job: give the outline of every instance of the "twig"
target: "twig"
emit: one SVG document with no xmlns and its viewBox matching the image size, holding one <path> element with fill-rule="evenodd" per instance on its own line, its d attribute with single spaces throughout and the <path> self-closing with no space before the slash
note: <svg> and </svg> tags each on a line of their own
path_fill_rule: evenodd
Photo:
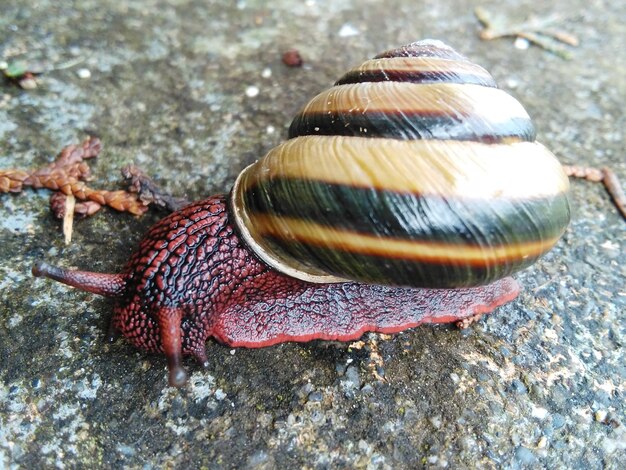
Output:
<svg viewBox="0 0 626 470">
<path fill-rule="evenodd" d="M 483 30 L 479 33 L 479 37 L 484 40 L 490 40 L 505 37 L 511 37 L 522 38 L 543 48 L 565 59 L 571 59 L 571 52 L 561 44 L 566 44 L 575 48 L 579 43 L 578 37 L 554 27 L 564 19 L 558 15 L 552 15 L 544 18 L 532 17 L 522 23 L 514 23 L 505 16 L 493 14 L 478 6 L 474 11 L 475 15 L 483 26 Z"/>
<path fill-rule="evenodd" d="M 71 194 L 64 197 L 66 198 L 65 206 L 66 210 L 63 219 L 63 231 L 65 243 L 67 246 L 71 243 L 73 227 L 74 213 L 76 198 Z"/>
<path fill-rule="evenodd" d="M 189 201 L 185 198 L 174 197 L 158 187 L 156 183 L 139 168 L 133 165 L 128 165 L 121 170 L 123 176 L 127 184 L 130 192 L 136 193 L 138 197 L 145 205 L 154 204 L 173 212 L 189 204 Z"/>
<path fill-rule="evenodd" d="M 624 218 L 626 219 L 626 196 L 623 190 L 620 182 L 616 174 L 610 168 L 596 168 L 564 165 L 563 167 L 567 175 L 572 177 L 579 178 L 594 182 L 602 182 L 610 196 L 611 196 L 615 205 Z"/>
<path fill-rule="evenodd" d="M 89 137 L 80 145 L 71 145 L 64 148 L 53 163 L 42 168 L 32 171 L 17 169 L 0 170 L 0 192 L 20 192 L 26 187 L 31 187 L 36 189 L 45 188 L 66 195 L 72 195 L 83 203 L 76 204 L 77 213 L 84 216 L 93 214 L 102 206 L 107 205 L 119 211 L 125 211 L 139 216 L 147 211 L 147 205 L 142 202 L 135 193 L 120 190 L 116 191 L 98 190 L 88 187 L 84 181 L 90 177 L 90 170 L 84 160 L 96 157 L 101 152 L 101 144 L 98 138 Z M 65 213 L 66 202 L 64 197 L 54 196 L 51 199 L 51 206 L 56 215 L 62 217 Z"/>
</svg>

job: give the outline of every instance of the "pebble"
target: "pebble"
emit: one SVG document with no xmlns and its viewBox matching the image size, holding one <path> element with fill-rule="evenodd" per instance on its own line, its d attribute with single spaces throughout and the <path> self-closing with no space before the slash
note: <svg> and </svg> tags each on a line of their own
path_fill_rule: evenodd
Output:
<svg viewBox="0 0 626 470">
<path fill-rule="evenodd" d="M 31 90 L 37 88 L 37 83 L 35 79 L 30 77 L 28 78 L 24 78 L 19 81 L 19 84 L 21 88 L 27 90 Z"/>
<path fill-rule="evenodd" d="M 126 457 L 131 457 L 135 455 L 136 454 L 136 450 L 131 446 L 123 444 L 118 444 L 117 448 L 118 452 Z"/>
<path fill-rule="evenodd" d="M 435 429 L 440 429 L 442 424 L 442 421 L 441 416 L 431 416 L 429 419 L 430 423 L 432 424 Z"/>
<path fill-rule="evenodd" d="M 526 465 L 535 463 L 536 457 L 532 451 L 525 447 L 521 446 L 516 449 L 515 454 L 515 459 L 522 464 L 527 464 Z"/>
<path fill-rule="evenodd" d="M 349 23 L 345 23 L 340 29 L 338 33 L 339 37 L 349 37 L 359 35 L 359 30 Z"/>
<path fill-rule="evenodd" d="M 546 447 L 548 442 L 546 436 L 542 436 L 539 440 L 537 444 L 537 448 L 542 449 Z"/>
<path fill-rule="evenodd" d="M 518 87 L 519 86 L 519 82 L 517 79 L 513 78 L 510 78 L 506 80 L 506 86 L 511 89 L 514 89 Z"/>
<path fill-rule="evenodd" d="M 598 410 L 597 410 L 594 415 L 594 419 L 598 422 L 602 423 L 606 422 L 608 414 L 609 413 L 605 410 L 602 409 Z"/>
<path fill-rule="evenodd" d="M 299 67 L 303 65 L 303 60 L 298 50 L 296 49 L 290 49 L 285 52 L 282 57 L 282 60 L 284 64 L 290 67 Z"/>
<path fill-rule="evenodd" d="M 319 410 L 314 410 L 310 415 L 309 417 L 311 422 L 318 424 L 323 423 L 326 419 L 326 417 L 324 413 Z"/>
<path fill-rule="evenodd" d="M 527 389 L 523 382 L 517 379 L 514 379 L 511 383 L 508 390 L 517 394 L 522 395 L 527 393 Z"/>
<path fill-rule="evenodd" d="M 540 407 L 533 407 L 531 412 L 532 416 L 541 420 L 545 419 L 548 415 L 549 413 L 547 409 Z"/>
<path fill-rule="evenodd" d="M 309 396 L 311 392 L 312 392 L 314 388 L 312 384 L 308 381 L 307 383 L 300 387 L 297 392 L 296 392 L 299 397 L 302 398 Z"/>
<path fill-rule="evenodd" d="M 349 366 L 346 370 L 345 376 L 346 378 L 345 382 L 348 387 L 356 389 L 360 389 L 361 383 L 359 373 L 357 367 L 353 366 Z"/>
<path fill-rule="evenodd" d="M 514 42 L 514 47 L 520 50 L 524 50 L 528 49 L 530 45 L 529 41 L 523 38 L 518 37 Z"/>
<path fill-rule="evenodd" d="M 255 453 L 251 455 L 248 459 L 247 463 L 249 468 L 255 468 L 263 464 L 268 462 L 269 456 L 267 452 L 263 450 L 260 450 Z"/>
<path fill-rule="evenodd" d="M 77 76 L 82 79 L 87 79 L 91 77 L 91 73 L 89 69 L 85 68 L 80 68 L 77 72 Z"/>
<path fill-rule="evenodd" d="M 477 380 L 480 382 L 487 382 L 490 378 L 488 374 L 483 373 L 479 373 L 477 376 Z"/>
<path fill-rule="evenodd" d="M 565 418 L 563 415 L 559 414 L 554 414 L 552 417 L 552 425 L 555 429 L 559 429 L 565 425 Z"/>
<path fill-rule="evenodd" d="M 258 96 L 260 91 L 258 87 L 251 85 L 253 86 L 248 86 L 245 91 L 246 96 L 250 97 L 251 98 Z"/>
</svg>

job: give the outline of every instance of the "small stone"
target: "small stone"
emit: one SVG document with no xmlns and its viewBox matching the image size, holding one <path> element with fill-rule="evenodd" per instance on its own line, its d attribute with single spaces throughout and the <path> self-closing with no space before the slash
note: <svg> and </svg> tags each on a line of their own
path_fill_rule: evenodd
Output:
<svg viewBox="0 0 626 470">
<path fill-rule="evenodd" d="M 299 67 L 303 65 L 303 60 L 298 50 L 296 49 L 290 49 L 283 53 L 282 58 L 282 62 L 286 65 L 290 67 Z"/>
<path fill-rule="evenodd" d="M 307 382 L 307 383 L 300 387 L 296 393 L 300 398 L 304 398 L 308 396 L 313 390 L 313 385 L 309 382 Z"/>
<path fill-rule="evenodd" d="M 524 38 L 518 37 L 514 42 L 514 47 L 520 50 L 525 50 L 529 48 L 530 44 L 528 40 Z"/>
<path fill-rule="evenodd" d="M 549 413 L 547 409 L 540 407 L 533 407 L 531 412 L 532 416 L 541 420 L 545 419 L 548 415 Z"/>
<path fill-rule="evenodd" d="M 517 79 L 513 78 L 510 78 L 506 80 L 506 86 L 510 89 L 514 89 L 518 87 L 519 86 L 519 82 Z"/>
<path fill-rule="evenodd" d="M 255 468 L 263 464 L 268 462 L 269 456 L 267 452 L 263 450 L 260 450 L 255 453 L 251 455 L 248 459 L 247 463 L 249 468 Z"/>
<path fill-rule="evenodd" d="M 521 446 L 516 449 L 515 454 L 515 459 L 522 464 L 525 465 L 533 464 L 536 460 L 536 457 L 532 451 L 525 447 Z"/>
<path fill-rule="evenodd" d="M 266 68 L 262 70 L 261 76 L 264 78 L 270 78 L 272 75 L 272 71 L 270 68 Z"/>
<path fill-rule="evenodd" d="M 310 421 L 317 424 L 324 422 L 326 419 L 325 415 L 319 410 L 314 410 L 310 415 Z"/>
<path fill-rule="evenodd" d="M 608 412 L 603 409 L 602 409 L 595 411 L 594 418 L 597 422 L 604 423 L 607 421 Z"/>
<path fill-rule="evenodd" d="M 542 449 L 546 447 L 548 442 L 546 436 L 542 436 L 539 440 L 537 444 L 537 448 Z"/>
<path fill-rule="evenodd" d="M 441 416 L 433 416 L 429 418 L 430 423 L 432 424 L 435 429 L 440 429 L 442 424 L 442 421 Z"/>
<path fill-rule="evenodd" d="M 11 95 L 4 93 L 6 94 L 0 94 L 0 108 L 3 108 L 8 105 L 10 100 L 12 99 Z"/>
<path fill-rule="evenodd" d="M 19 86 L 23 89 L 27 90 L 31 90 L 37 88 L 37 83 L 35 79 L 31 77 L 27 77 L 20 80 L 19 81 Z"/>
<path fill-rule="evenodd" d="M 345 376 L 347 380 L 346 379 L 345 383 L 348 388 L 359 389 L 361 384 L 359 373 L 357 367 L 353 366 L 349 366 L 346 370 Z"/>
<path fill-rule="evenodd" d="M 131 457 L 135 455 L 136 454 L 136 450 L 131 446 L 123 444 L 118 444 L 117 447 L 117 451 L 121 454 L 126 457 Z"/>
<path fill-rule="evenodd" d="M 511 383 L 508 389 L 511 392 L 522 395 L 527 393 L 527 389 L 523 382 L 517 379 L 514 379 Z"/>
<path fill-rule="evenodd" d="M 245 91 L 246 96 L 250 97 L 251 98 L 258 96 L 260 91 L 258 87 L 251 85 L 253 86 L 248 86 Z"/>
<path fill-rule="evenodd" d="M 488 374 L 483 373 L 479 373 L 477 376 L 477 380 L 480 382 L 485 382 L 489 381 L 490 378 Z"/>
<path fill-rule="evenodd" d="M 552 417 L 552 425 L 555 429 L 559 429 L 565 425 L 565 417 L 560 414 L 554 414 Z"/>
<path fill-rule="evenodd" d="M 91 77 L 91 73 L 89 69 L 85 68 L 82 68 L 77 71 L 77 76 L 82 79 L 87 79 Z"/>
<path fill-rule="evenodd" d="M 359 450 L 360 450 L 366 453 L 371 449 L 371 447 L 365 440 L 361 439 L 360 441 L 359 439 L 358 446 Z"/>
<path fill-rule="evenodd" d="M 339 37 L 348 37 L 355 36 L 360 34 L 359 30 L 349 23 L 345 23 L 341 28 L 338 33 Z"/>
<path fill-rule="evenodd" d="M 323 396 L 321 392 L 319 391 L 312 391 L 308 396 L 308 401 L 314 403 L 321 402 L 323 398 Z"/>
</svg>

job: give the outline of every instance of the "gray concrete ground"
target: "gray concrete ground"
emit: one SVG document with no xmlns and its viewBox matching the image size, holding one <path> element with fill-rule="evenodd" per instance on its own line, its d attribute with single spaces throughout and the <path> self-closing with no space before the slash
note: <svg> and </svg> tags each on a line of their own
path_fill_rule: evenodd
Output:
<svg viewBox="0 0 626 470">
<path fill-rule="evenodd" d="M 46 191 L 0 196 L 0 466 L 10 468 L 158 468 L 360 468 L 473 467 L 624 468 L 626 457 L 625 383 L 626 225 L 600 186 L 575 180 L 572 190 L 573 221 L 561 243 L 539 263 L 517 276 L 525 289 L 519 299 L 464 332 L 448 326 L 419 328 L 389 337 L 368 334 L 362 343 L 285 344 L 260 350 L 232 350 L 210 341 L 208 373 L 187 362 L 193 372 L 189 386 L 181 391 L 167 387 L 164 358 L 138 352 L 122 340 L 111 345 L 105 341 L 110 302 L 31 277 L 29 269 L 36 258 L 110 273 L 120 268 L 145 229 L 161 215 L 151 212 L 141 219 L 107 210 L 75 224 L 73 244 L 64 247 L 59 222 L 49 214 Z M 464 0 L 311 1 L 221 2 L 194 0 L 79 0 L 74 2 L 2 0 L 0 58 L 8 62 L 18 55 L 56 67 L 80 58 L 78 66 L 44 73 L 36 90 L 23 90 L 7 83 L 0 84 L 0 167 L 38 167 L 51 160 L 62 146 L 97 134 L 106 148 L 94 166 L 94 187 L 116 187 L 119 167 L 135 161 L 173 192 L 195 198 L 228 190 L 238 171 L 282 140 L 294 111 L 350 67 L 386 48 L 426 37 L 441 38 L 491 71 L 502 86 L 522 101 L 536 121 L 540 137 L 565 163 L 612 167 L 626 181 L 624 150 L 626 75 L 624 2 L 565 0 L 549 2 L 485 1 L 482 6 L 517 19 L 530 13 L 571 15 L 562 26 L 581 39 L 569 62 L 535 47 L 518 50 L 510 39 L 481 43 L 472 3 Z M 307 63 L 301 68 L 288 68 L 280 62 L 283 50 L 298 47 Z"/>
</svg>

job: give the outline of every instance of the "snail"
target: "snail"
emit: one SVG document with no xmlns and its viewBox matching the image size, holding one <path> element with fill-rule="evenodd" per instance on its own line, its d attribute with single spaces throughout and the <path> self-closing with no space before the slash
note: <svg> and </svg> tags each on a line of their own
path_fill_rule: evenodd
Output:
<svg viewBox="0 0 626 470">
<path fill-rule="evenodd" d="M 192 355 L 207 368 L 206 343 L 209 336 L 232 347 L 263 347 L 286 341 L 353 340 L 368 331 L 393 333 L 425 323 L 464 322 L 515 299 L 521 288 L 509 275 L 533 263 L 559 240 L 569 221 L 568 180 L 556 158 L 536 140 L 534 126 L 521 104 L 497 86 L 489 73 L 440 41 L 425 40 L 384 52 L 345 74 L 335 85 L 311 100 L 297 115 L 289 128 L 289 139 L 241 172 L 228 196 L 219 195 L 191 204 L 167 216 L 150 229 L 120 274 L 104 274 L 64 269 L 37 261 L 32 272 L 84 290 L 115 298 L 112 327 L 140 349 L 166 354 L 170 385 L 182 386 L 188 377 L 181 358 Z"/>
</svg>

